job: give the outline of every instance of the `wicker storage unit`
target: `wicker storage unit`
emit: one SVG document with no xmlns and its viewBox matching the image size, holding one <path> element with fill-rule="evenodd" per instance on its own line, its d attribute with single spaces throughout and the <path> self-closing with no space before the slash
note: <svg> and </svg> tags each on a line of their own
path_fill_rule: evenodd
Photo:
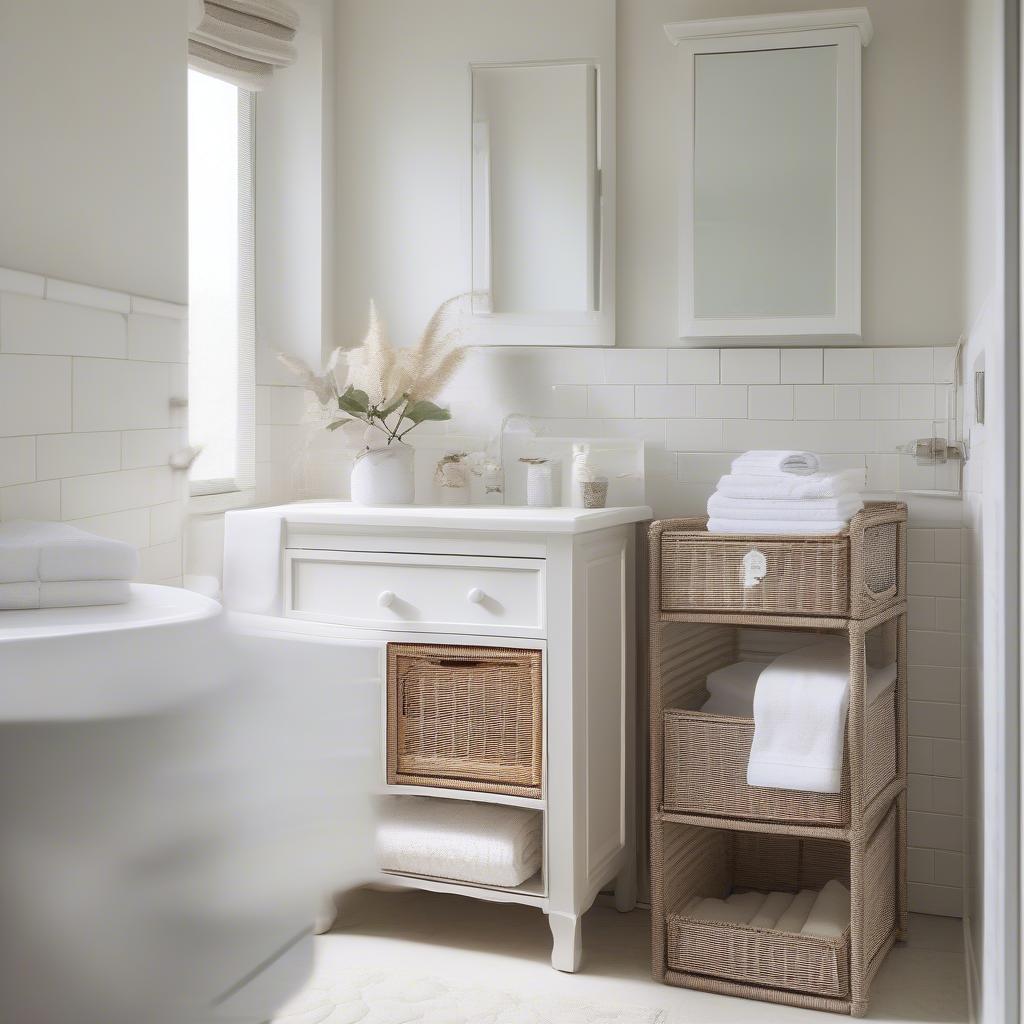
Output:
<svg viewBox="0 0 1024 1024">
<path fill-rule="evenodd" d="M 426 786 L 532 797 L 540 797 L 542 781 L 543 694 L 542 655 L 540 650 L 418 644 L 388 644 L 387 749 L 388 783 Z"/>
<path fill-rule="evenodd" d="M 847 531 L 835 536 L 764 537 L 708 534 L 705 517 L 674 520 L 661 524 L 661 612 L 744 612 L 811 616 L 867 618 L 903 600 L 901 551 L 906 524 L 906 506 L 896 503 L 869 503 L 852 520 Z M 767 569 L 762 580 L 754 586 L 744 586 L 744 558 L 754 549 L 764 555 Z"/>
<path fill-rule="evenodd" d="M 650 529 L 649 665 L 652 971 L 658 981 L 699 990 L 858 1016 L 866 1014 L 871 981 L 889 950 L 906 932 L 907 717 L 906 506 L 876 503 L 855 518 L 847 534 L 832 538 L 708 537 L 702 519 L 656 521 Z M 701 713 L 709 673 L 740 660 L 766 660 L 825 634 L 846 636 L 850 652 L 850 689 L 842 791 L 838 795 L 747 787 L 746 770 L 753 731 L 753 720 Z M 851 922 L 845 934 L 833 939 L 685 918 L 683 911 L 695 896 L 723 897 L 736 890 L 787 891 L 820 887 L 832 877 L 850 882 Z M 744 588 L 742 558 L 755 549 L 765 554 L 767 572 L 759 584 Z M 867 701 L 869 666 L 882 667 L 896 661 L 896 681 Z"/>
<path fill-rule="evenodd" d="M 724 897 L 737 890 L 782 891 L 795 893 L 805 888 L 819 890 L 833 877 L 849 885 L 849 851 L 844 843 L 779 835 L 766 836 L 676 824 L 667 830 L 666 843 L 669 857 L 677 856 L 679 865 L 666 886 L 667 919 L 668 964 L 674 970 L 757 985 L 841 997 L 849 994 L 850 929 L 835 939 L 720 922 L 696 921 L 679 913 L 694 897 Z"/>
</svg>

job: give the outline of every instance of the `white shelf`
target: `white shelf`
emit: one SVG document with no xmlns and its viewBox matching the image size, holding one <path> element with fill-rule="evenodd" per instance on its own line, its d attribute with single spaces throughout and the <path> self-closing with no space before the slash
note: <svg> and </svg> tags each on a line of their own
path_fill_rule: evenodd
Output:
<svg viewBox="0 0 1024 1024">
<path fill-rule="evenodd" d="M 436 798 L 488 803 L 546 811 L 546 799 L 523 797 L 501 794 L 407 785 L 382 785 L 377 788 L 376 795 L 387 796 L 422 796 Z"/>
<path fill-rule="evenodd" d="M 538 871 L 534 876 L 516 888 L 501 888 L 426 876 L 413 875 L 389 871 L 382 871 L 379 881 L 384 884 L 405 886 L 415 889 L 459 895 L 500 903 L 518 903 L 546 909 L 547 899 L 542 872 Z"/>
</svg>

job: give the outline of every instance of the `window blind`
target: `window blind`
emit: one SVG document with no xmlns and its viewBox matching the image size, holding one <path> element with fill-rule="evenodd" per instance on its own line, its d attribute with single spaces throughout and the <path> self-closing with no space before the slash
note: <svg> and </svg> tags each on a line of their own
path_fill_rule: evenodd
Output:
<svg viewBox="0 0 1024 1024">
<path fill-rule="evenodd" d="M 298 13 L 282 0 L 201 0 L 201 19 L 197 27 L 190 32 L 188 45 L 189 65 L 195 69 L 222 79 L 248 91 L 259 91 L 268 84 L 275 68 L 288 66 L 294 62 L 296 54 L 294 42 L 299 23 Z"/>
</svg>

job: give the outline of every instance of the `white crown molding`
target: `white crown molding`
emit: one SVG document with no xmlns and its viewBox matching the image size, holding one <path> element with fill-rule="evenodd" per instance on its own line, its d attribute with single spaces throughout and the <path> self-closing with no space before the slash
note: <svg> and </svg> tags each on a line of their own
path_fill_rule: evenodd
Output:
<svg viewBox="0 0 1024 1024">
<path fill-rule="evenodd" d="M 853 27 L 859 30 L 863 46 L 867 47 L 873 35 L 873 28 L 868 10 L 863 7 L 695 20 L 664 24 L 664 29 L 669 41 L 676 45 L 686 39 L 737 37 L 777 32 L 817 31 Z"/>
</svg>

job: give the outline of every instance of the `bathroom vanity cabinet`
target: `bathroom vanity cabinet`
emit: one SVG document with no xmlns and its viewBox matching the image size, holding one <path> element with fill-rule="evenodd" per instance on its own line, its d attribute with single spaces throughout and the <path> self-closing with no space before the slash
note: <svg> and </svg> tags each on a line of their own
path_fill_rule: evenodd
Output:
<svg viewBox="0 0 1024 1024">
<path fill-rule="evenodd" d="M 534 809 L 543 817 L 543 854 L 540 872 L 516 888 L 485 887 L 447 878 L 379 873 L 380 882 L 537 907 L 548 915 L 553 938 L 552 966 L 574 972 L 581 961 L 581 917 L 602 889 L 613 887 L 617 908 L 630 911 L 636 902 L 635 794 L 636 524 L 651 518 L 646 506 L 602 509 L 448 508 L 363 508 L 333 501 L 228 513 L 225 582 L 227 605 L 252 629 L 335 645 L 340 700 L 344 698 L 345 642 L 365 655 L 368 644 L 377 651 L 379 711 L 373 790 L 380 801 L 408 794 L 440 800 L 467 800 Z M 503 784 L 454 767 L 432 751 L 400 750 L 395 680 L 389 678 L 399 660 L 436 647 L 441 667 L 479 648 L 481 664 L 505 651 L 516 652 L 535 680 L 532 743 L 520 775 Z M 260 559 L 239 558 L 252 537 L 277 546 L 262 553 L 264 580 L 244 580 Z"/>
</svg>

